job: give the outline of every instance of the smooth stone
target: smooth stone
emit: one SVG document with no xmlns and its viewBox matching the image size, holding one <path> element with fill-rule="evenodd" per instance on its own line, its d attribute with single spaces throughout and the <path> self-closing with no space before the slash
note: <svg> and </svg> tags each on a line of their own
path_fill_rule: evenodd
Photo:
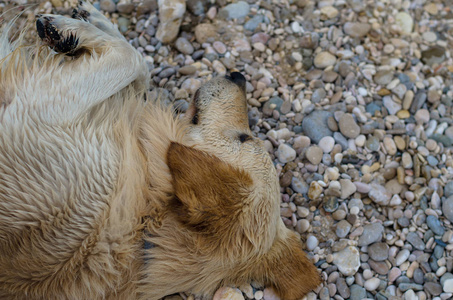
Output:
<svg viewBox="0 0 453 300">
<path fill-rule="evenodd" d="M 359 38 L 365 36 L 370 31 L 371 27 L 371 25 L 367 23 L 351 22 L 346 22 L 343 27 L 344 32 L 348 35 L 355 38 Z"/>
<path fill-rule="evenodd" d="M 169 43 L 175 40 L 178 34 L 182 19 L 186 10 L 186 2 L 183 0 L 158 0 L 159 12 L 159 20 L 160 20 L 156 34 L 156 38 L 163 43 Z"/>
<path fill-rule="evenodd" d="M 396 266 L 400 266 L 402 264 L 409 258 L 410 252 L 410 251 L 406 249 L 402 249 L 397 255 L 395 259 L 395 262 Z"/>
<path fill-rule="evenodd" d="M 406 34 L 410 34 L 412 31 L 413 27 L 413 23 L 414 23 L 412 18 L 409 14 L 404 12 L 401 12 L 396 15 L 395 20 L 396 24 L 401 28 L 402 32 Z"/>
<path fill-rule="evenodd" d="M 296 158 L 297 154 L 295 150 L 290 146 L 286 144 L 280 144 L 276 153 L 276 155 L 278 158 L 280 162 L 285 163 L 292 161 Z"/>
<path fill-rule="evenodd" d="M 373 201 L 374 202 L 381 205 L 388 205 L 391 199 L 391 194 L 382 186 L 376 183 L 372 183 L 371 185 L 370 183 L 370 190 L 368 194 L 368 195 Z"/>
<path fill-rule="evenodd" d="M 197 25 L 194 30 L 195 36 L 196 41 L 201 44 L 205 43 L 211 38 L 216 38 L 217 34 L 217 31 L 214 25 L 207 23 L 203 23 Z"/>
<path fill-rule="evenodd" d="M 387 259 L 388 258 L 389 246 L 385 243 L 378 242 L 368 246 L 368 253 L 370 257 L 371 258 L 376 261 L 383 261 Z"/>
<path fill-rule="evenodd" d="M 394 72 L 390 70 L 381 70 L 383 71 L 379 71 L 375 74 L 373 79 L 375 83 L 379 84 L 384 86 L 388 84 L 392 81 L 394 76 Z M 371 104 L 370 102 L 369 106 Z M 373 113 L 374 115 L 374 110 Z"/>
<path fill-rule="evenodd" d="M 116 6 L 114 1 L 110 0 L 101 0 L 100 2 L 100 6 L 101 10 L 111 13 L 115 12 L 116 10 Z"/>
<path fill-rule="evenodd" d="M 264 16 L 260 14 L 258 14 L 244 24 L 244 29 L 253 32 L 263 21 L 264 23 Z"/>
<path fill-rule="evenodd" d="M 386 262 L 382 261 L 380 261 L 378 262 L 371 259 L 369 259 L 368 262 L 372 270 L 381 275 L 387 275 L 389 271 L 389 267 Z"/>
<path fill-rule="evenodd" d="M 375 291 L 379 286 L 381 282 L 382 281 L 378 278 L 374 277 L 365 281 L 364 286 L 366 290 L 371 291 Z"/>
<path fill-rule="evenodd" d="M 242 294 L 242 293 L 239 289 L 230 287 L 222 287 L 218 289 L 214 295 L 213 300 L 243 300 L 245 299 Z"/>
<path fill-rule="evenodd" d="M 361 265 L 360 260 L 360 255 L 359 250 L 353 246 L 349 246 L 338 252 L 333 253 L 333 262 L 338 268 L 341 273 L 346 276 L 353 276 L 357 272 Z"/>
<path fill-rule="evenodd" d="M 327 67 L 332 66 L 336 63 L 336 57 L 330 53 L 325 51 L 318 53 L 314 59 L 314 64 L 316 68 L 323 69 Z"/>
<path fill-rule="evenodd" d="M 453 195 L 453 181 L 448 181 L 444 188 L 444 194 L 446 198 L 447 196 L 447 198 Z"/>
<path fill-rule="evenodd" d="M 275 96 L 266 101 L 266 102 L 263 107 L 263 114 L 270 116 L 271 116 L 274 110 L 279 111 L 277 112 L 281 113 L 280 109 L 284 102 L 284 100 L 277 96 Z"/>
<path fill-rule="evenodd" d="M 221 9 L 220 10 L 217 16 L 222 19 L 235 19 L 242 18 L 247 16 L 250 10 L 250 6 L 247 2 L 243 1 L 238 1 L 238 2 L 230 4 L 226 6 Z"/>
<path fill-rule="evenodd" d="M 318 165 L 321 161 L 323 156 L 323 151 L 320 147 L 316 146 L 310 146 L 307 150 L 305 154 L 306 157 L 308 161 L 314 165 Z"/>
<path fill-rule="evenodd" d="M 432 215 L 428 215 L 426 221 L 428 226 L 436 235 L 440 235 L 441 236 L 444 234 L 445 230 L 442 225 L 442 224 L 438 218 Z"/>
<path fill-rule="evenodd" d="M 333 115 L 330 112 L 318 110 L 315 110 L 304 118 L 302 122 L 302 127 L 304 134 L 310 138 L 312 142 L 318 144 L 321 139 L 326 136 L 332 136 L 332 131 L 328 128 L 327 123 L 328 118 Z"/>
<path fill-rule="evenodd" d="M 309 187 L 307 183 L 304 181 L 296 177 L 293 177 L 291 183 L 291 188 L 294 192 L 302 194 L 307 194 L 308 192 Z"/>
<path fill-rule="evenodd" d="M 364 226 L 364 230 L 358 241 L 358 245 L 361 247 L 363 246 L 367 246 L 373 243 L 381 240 L 384 229 L 383 225 L 379 223 L 373 223 Z"/>
<path fill-rule="evenodd" d="M 341 297 L 345 299 L 348 299 L 351 295 L 350 289 L 347 284 L 345 279 L 340 277 L 336 280 L 336 284 L 337 290 Z"/>
<path fill-rule="evenodd" d="M 374 136 L 370 136 L 367 140 L 365 144 L 365 145 L 369 150 L 374 151 L 378 151 L 380 147 L 379 139 Z"/>
<path fill-rule="evenodd" d="M 453 223 L 453 195 L 447 198 L 448 199 L 443 200 L 442 209 L 443 214 L 449 221 Z"/>
<path fill-rule="evenodd" d="M 435 64 L 439 64 L 443 62 L 446 58 L 445 52 L 445 48 L 437 45 L 435 45 L 422 52 L 422 59 L 426 64 L 431 66 Z"/>
<path fill-rule="evenodd" d="M 334 138 L 330 136 L 325 136 L 327 137 L 323 137 L 319 142 L 318 145 L 322 150 L 325 153 L 330 153 L 332 150 L 335 144 L 335 142 Z"/>
<path fill-rule="evenodd" d="M 192 45 L 186 38 L 180 37 L 175 42 L 175 48 L 182 53 L 187 55 L 191 55 L 194 51 L 194 47 Z"/>
<path fill-rule="evenodd" d="M 409 232 L 406 237 L 406 240 L 411 244 L 417 249 L 422 251 L 425 250 L 425 244 L 423 241 L 416 232 Z"/>
<path fill-rule="evenodd" d="M 357 124 L 352 115 L 348 113 L 344 113 L 341 117 L 339 121 L 339 127 L 340 131 L 345 137 L 354 139 L 355 138 L 360 134 L 360 128 Z"/>
<path fill-rule="evenodd" d="M 439 296 L 442 292 L 442 287 L 439 283 L 433 282 L 426 282 L 424 285 L 424 290 L 428 291 L 429 294 L 433 296 Z"/>
<path fill-rule="evenodd" d="M 361 287 L 360 285 L 354 284 L 350 287 L 350 300 L 362 300 L 366 298 L 367 297 L 365 288 Z"/>
<path fill-rule="evenodd" d="M 345 238 L 349 233 L 351 228 L 351 224 L 347 221 L 346 220 L 342 220 L 337 223 L 336 231 L 336 235 L 340 238 Z"/>
<path fill-rule="evenodd" d="M 400 277 L 402 273 L 401 269 L 397 267 L 393 267 L 390 271 L 388 275 L 388 278 L 389 282 L 393 282 L 398 278 Z"/>
<path fill-rule="evenodd" d="M 384 106 L 387 110 L 390 115 L 396 115 L 396 113 L 402 109 L 402 104 L 396 102 L 389 96 L 387 96 L 383 98 L 383 104 Z"/>
<path fill-rule="evenodd" d="M 423 286 L 418 284 L 412 283 L 401 283 L 398 285 L 398 289 L 403 292 L 405 292 L 409 290 L 418 291 L 419 291 L 423 290 Z"/>
<path fill-rule="evenodd" d="M 319 242 L 317 238 L 315 236 L 311 235 L 307 238 L 306 242 L 306 246 L 309 251 L 311 251 L 315 249 L 318 246 Z"/>
</svg>

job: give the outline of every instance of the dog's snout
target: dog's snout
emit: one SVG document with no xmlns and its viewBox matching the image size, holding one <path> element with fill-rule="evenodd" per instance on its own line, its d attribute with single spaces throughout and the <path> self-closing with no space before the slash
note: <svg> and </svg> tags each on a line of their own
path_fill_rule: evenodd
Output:
<svg viewBox="0 0 453 300">
<path fill-rule="evenodd" d="M 231 81 L 237 85 L 242 89 L 245 91 L 246 85 L 246 80 L 244 76 L 239 72 L 232 72 L 229 77 L 227 74 L 226 78 Z"/>
</svg>

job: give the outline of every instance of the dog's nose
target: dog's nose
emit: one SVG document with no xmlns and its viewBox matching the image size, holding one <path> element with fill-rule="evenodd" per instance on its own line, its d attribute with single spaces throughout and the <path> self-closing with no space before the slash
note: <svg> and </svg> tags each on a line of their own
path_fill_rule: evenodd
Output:
<svg viewBox="0 0 453 300">
<path fill-rule="evenodd" d="M 233 72 L 229 75 L 231 76 L 225 76 L 227 79 L 231 81 L 237 85 L 242 89 L 245 91 L 246 85 L 246 80 L 244 76 L 241 73 L 237 72 Z"/>
</svg>

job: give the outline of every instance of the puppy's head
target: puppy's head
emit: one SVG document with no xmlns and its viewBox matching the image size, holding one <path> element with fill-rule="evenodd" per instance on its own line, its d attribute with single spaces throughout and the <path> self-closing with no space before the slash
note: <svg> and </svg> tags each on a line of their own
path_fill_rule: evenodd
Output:
<svg viewBox="0 0 453 300">
<path fill-rule="evenodd" d="M 171 269 L 173 278 L 186 277 L 175 288 L 188 288 L 193 292 L 201 294 L 209 298 L 220 285 L 238 285 L 252 280 L 274 287 L 277 293 L 285 300 L 300 299 L 320 282 L 315 268 L 302 251 L 299 238 L 285 227 L 280 217 L 280 190 L 274 166 L 261 141 L 253 136 L 248 125 L 245 86 L 245 78 L 239 73 L 233 73 L 229 76 L 215 78 L 203 86 L 197 91 L 186 117 L 191 124 L 187 134 L 194 143 L 190 145 L 171 143 L 167 155 L 167 163 L 173 180 L 174 197 L 167 207 L 172 228 L 167 230 L 165 236 L 172 235 L 179 245 L 173 249 L 185 248 L 182 252 L 175 249 Z M 166 249 L 155 255 L 157 261 L 167 259 L 171 248 L 166 240 L 163 244 Z M 179 275 L 175 273 L 176 268 L 186 271 Z M 163 278 L 164 274 L 155 272 L 155 277 Z M 170 263 L 164 263 L 167 268 Z M 178 262 L 181 266 L 175 267 Z"/>
</svg>

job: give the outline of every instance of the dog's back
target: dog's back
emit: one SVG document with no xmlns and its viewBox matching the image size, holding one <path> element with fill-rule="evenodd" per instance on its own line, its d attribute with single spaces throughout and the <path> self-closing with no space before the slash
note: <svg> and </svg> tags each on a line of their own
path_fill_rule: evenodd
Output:
<svg viewBox="0 0 453 300">
<path fill-rule="evenodd" d="M 113 291 L 118 297 L 123 292 L 130 297 L 131 282 L 137 279 L 136 252 L 140 250 L 141 237 L 137 236 L 140 223 L 138 215 L 143 199 L 144 176 L 143 171 L 144 161 L 137 143 L 137 113 L 143 109 L 142 92 L 132 84 L 111 95 L 103 96 L 103 92 L 92 88 L 93 82 L 76 69 L 92 70 L 98 76 L 109 77 L 96 61 L 80 59 L 63 63 L 66 57 L 52 53 L 43 47 L 19 47 L 9 44 L 4 31 L 1 39 L 0 114 L 0 254 L 0 298 L 13 298 L 11 294 L 46 298 L 51 294 L 56 298 L 88 299 L 110 297 L 107 291 Z M 132 51 L 128 55 L 135 59 L 136 53 Z M 92 105 L 93 99 L 100 100 Z"/>
</svg>

